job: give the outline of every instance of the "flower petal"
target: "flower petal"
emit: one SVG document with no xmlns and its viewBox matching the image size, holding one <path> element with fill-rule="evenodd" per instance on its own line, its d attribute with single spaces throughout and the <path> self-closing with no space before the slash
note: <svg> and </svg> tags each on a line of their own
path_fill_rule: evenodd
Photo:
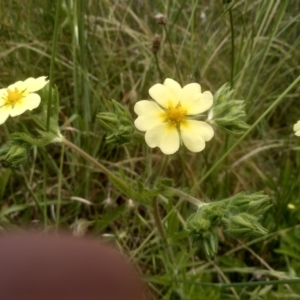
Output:
<svg viewBox="0 0 300 300">
<path fill-rule="evenodd" d="M 11 110 L 11 106 L 0 106 L 0 124 L 3 124 L 7 119 L 10 114 Z"/>
<path fill-rule="evenodd" d="M 146 143 L 147 143 L 149 147 L 153 148 L 155 147 L 159 147 L 163 153 L 168 155 L 174 153 L 178 150 L 180 145 L 180 141 L 179 134 L 176 127 L 175 126 L 171 126 L 166 122 L 154 128 L 153 128 L 146 132 L 145 137 Z"/>
<path fill-rule="evenodd" d="M 186 96 L 186 98 L 190 98 L 189 97 L 194 95 L 195 94 L 201 93 L 201 88 L 200 84 L 196 83 L 192 83 L 185 85 L 183 88 L 183 96 Z"/>
<path fill-rule="evenodd" d="M 42 77 L 34 78 L 31 77 L 25 80 L 24 83 L 26 86 L 26 91 L 29 93 L 37 91 L 43 88 L 49 81 L 49 80 L 45 79 L 48 77 L 44 76 L 40 76 Z"/>
<path fill-rule="evenodd" d="M 139 116 L 134 122 L 135 127 L 139 130 L 141 131 L 145 131 L 150 130 L 150 129 L 155 127 L 163 123 L 163 121 L 158 118 L 154 118 L 150 116 Z"/>
<path fill-rule="evenodd" d="M 164 112 L 154 101 L 142 100 L 140 101 L 139 101 L 135 104 L 134 109 L 135 113 L 139 116 L 144 115 L 154 115 L 159 114 Z"/>
<path fill-rule="evenodd" d="M 201 121 L 192 120 L 188 120 L 183 123 L 182 123 L 180 127 L 181 137 L 185 146 L 192 152 L 198 152 L 202 151 L 205 147 L 205 141 L 208 141 L 213 137 L 214 133 L 213 129 L 210 125 L 206 123 Z"/>
<path fill-rule="evenodd" d="M 4 89 L 0 89 L 0 109 L 6 102 L 6 100 L 5 100 L 7 97 L 7 90 L 6 88 Z"/>
<path fill-rule="evenodd" d="M 10 116 L 13 116 L 11 117 L 17 116 L 23 113 L 27 110 L 31 110 L 39 106 L 41 99 L 39 95 L 34 93 L 31 93 L 24 97 L 16 103 L 12 110 L 11 109 Z"/>
<path fill-rule="evenodd" d="M 181 104 L 183 108 L 187 110 L 187 115 L 194 115 L 199 114 L 206 111 L 212 106 L 213 102 L 213 95 L 208 91 L 203 92 L 205 93 L 201 93 L 201 87 L 197 83 L 193 83 L 185 86 L 183 89 Z"/>
<path fill-rule="evenodd" d="M 134 111 L 139 117 L 135 120 L 134 125 L 135 123 L 136 128 L 142 131 L 146 131 L 154 127 L 155 127 L 164 122 L 165 118 L 165 114 L 164 111 L 153 101 L 144 100 L 137 102 L 134 107 Z"/>
<path fill-rule="evenodd" d="M 17 89 L 20 93 L 25 92 L 27 94 L 28 94 L 26 86 L 23 81 L 17 81 L 17 82 L 11 85 L 9 85 L 7 89 L 11 90 L 9 91 L 14 91 L 15 89 L 16 87 Z"/>
<path fill-rule="evenodd" d="M 182 88 L 179 83 L 174 80 L 167 78 L 164 82 L 163 84 L 168 90 L 172 96 L 174 102 L 175 100 L 176 104 L 175 107 L 178 104 L 181 99 L 182 92 Z"/>
<path fill-rule="evenodd" d="M 149 93 L 152 98 L 160 105 L 165 108 L 169 108 L 170 106 L 175 107 L 179 102 L 181 98 L 182 90 L 181 86 L 175 81 L 171 79 L 166 79 L 163 85 L 161 84 L 156 84 L 149 89 Z"/>
<path fill-rule="evenodd" d="M 300 136 L 300 121 L 298 121 L 295 125 L 294 123 L 293 130 L 295 131 L 295 135 L 298 136 Z"/>
</svg>

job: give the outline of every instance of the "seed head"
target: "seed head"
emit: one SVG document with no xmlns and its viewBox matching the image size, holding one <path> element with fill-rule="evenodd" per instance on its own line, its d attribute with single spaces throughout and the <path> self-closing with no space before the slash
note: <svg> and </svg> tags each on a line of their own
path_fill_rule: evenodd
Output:
<svg viewBox="0 0 300 300">
<path fill-rule="evenodd" d="M 154 17 L 157 23 L 158 24 L 162 25 L 166 25 L 167 21 L 167 17 L 163 14 L 161 13 L 157 13 Z"/>
<path fill-rule="evenodd" d="M 160 49 L 161 45 L 161 37 L 159 35 L 155 34 L 155 35 L 152 42 L 152 51 L 155 55 Z"/>
</svg>

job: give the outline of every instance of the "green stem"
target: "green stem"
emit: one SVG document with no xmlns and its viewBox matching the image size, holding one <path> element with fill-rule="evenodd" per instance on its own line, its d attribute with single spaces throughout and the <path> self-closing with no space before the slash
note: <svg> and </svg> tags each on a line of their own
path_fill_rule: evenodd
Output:
<svg viewBox="0 0 300 300">
<path fill-rule="evenodd" d="M 205 286 L 209 286 L 221 288 L 237 287 L 241 287 L 260 286 L 279 285 L 280 284 L 298 284 L 300 283 L 300 279 L 287 279 L 283 280 L 279 280 L 263 281 L 247 282 L 227 283 L 215 283 L 201 282 L 189 281 L 179 280 L 176 282 L 180 283 L 184 283 L 194 285 Z"/>
<path fill-rule="evenodd" d="M 56 10 L 55 17 L 54 31 L 52 45 L 51 61 L 50 68 L 50 73 L 49 92 L 48 98 L 47 113 L 46 130 L 49 131 L 50 121 L 51 110 L 52 98 L 52 90 L 54 75 L 54 71 L 55 57 L 57 45 L 58 35 L 59 22 L 59 18 L 61 6 L 62 5 L 61 0 L 57 0 Z"/>
<path fill-rule="evenodd" d="M 300 76 L 298 76 L 294 81 L 269 107 L 252 125 L 224 154 L 206 173 L 197 183 L 195 186 L 198 186 L 213 172 L 221 163 L 242 140 L 263 120 L 266 116 L 268 114 L 277 106 L 280 102 L 290 91 L 290 90 L 300 82 Z"/>
<path fill-rule="evenodd" d="M 43 205 L 44 225 L 44 229 L 46 229 L 48 225 L 47 208 L 47 180 L 48 176 L 47 167 L 47 161 L 45 158 L 43 161 Z"/>
<path fill-rule="evenodd" d="M 160 79 L 162 82 L 164 78 L 162 72 L 160 68 L 158 59 L 157 54 L 158 53 L 154 53 L 155 60 L 157 69 L 160 77 Z"/>
<path fill-rule="evenodd" d="M 232 10 L 230 7 L 229 10 L 230 25 L 231 29 L 231 89 L 233 89 L 234 85 L 234 69 L 235 59 L 234 36 L 234 30 L 233 19 Z"/>
<path fill-rule="evenodd" d="M 163 226 L 159 212 L 158 200 L 158 196 L 157 196 L 153 198 L 153 204 L 152 202 L 154 218 L 156 223 L 156 225 L 161 237 L 166 244 L 167 244 L 167 237 Z M 157 174 L 156 175 L 156 179 L 164 173 L 169 161 L 170 156 L 165 155 L 162 162 L 159 170 Z"/>
<path fill-rule="evenodd" d="M 56 227 L 58 230 L 60 219 L 61 201 L 62 180 L 63 174 L 63 168 L 64 158 L 65 144 L 62 144 L 62 146 L 60 158 L 59 178 L 58 179 L 58 193 L 57 198 L 58 202 L 56 216 Z"/>
<path fill-rule="evenodd" d="M 164 29 L 166 34 L 167 40 L 170 47 L 170 49 L 173 61 L 175 65 L 177 75 L 179 82 L 180 80 L 181 86 L 183 83 L 176 60 L 175 56 L 171 42 L 168 31 L 166 25 L 164 25 Z"/>
<path fill-rule="evenodd" d="M 80 148 L 68 140 L 64 138 L 62 138 L 62 143 L 63 143 L 70 148 L 76 152 L 84 158 L 92 163 L 96 166 L 105 174 L 116 182 L 125 189 L 127 189 L 127 184 L 121 178 L 117 176 L 113 173 L 107 168 L 98 161 L 91 156 Z"/>
<path fill-rule="evenodd" d="M 170 187 L 167 187 L 166 189 L 174 193 L 188 201 L 193 204 L 197 206 L 198 207 L 203 204 L 204 204 L 204 202 L 178 189 Z"/>
<path fill-rule="evenodd" d="M 154 218 L 156 223 L 157 228 L 161 237 L 165 244 L 166 243 L 167 245 L 167 237 L 164 229 L 162 223 L 161 218 L 159 212 L 158 202 L 158 198 L 157 196 L 153 198 L 153 202 L 152 202 Z"/>
<path fill-rule="evenodd" d="M 35 204 L 42 215 L 43 211 L 43 210 L 36 196 L 33 192 L 29 183 L 26 175 L 24 170 L 22 166 L 19 168 L 21 168 L 23 176 L 25 183 L 26 188 L 32 197 L 35 203 Z"/>
<path fill-rule="evenodd" d="M 170 156 L 166 155 L 165 155 L 162 162 L 159 170 L 156 176 L 157 178 L 161 176 L 163 174 L 164 174 L 165 171 L 170 159 Z"/>
</svg>

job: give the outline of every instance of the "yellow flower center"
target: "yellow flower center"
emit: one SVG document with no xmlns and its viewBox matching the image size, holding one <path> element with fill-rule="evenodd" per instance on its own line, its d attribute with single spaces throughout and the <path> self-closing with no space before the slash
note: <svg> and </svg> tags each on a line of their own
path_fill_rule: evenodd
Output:
<svg viewBox="0 0 300 300">
<path fill-rule="evenodd" d="M 170 107 L 166 110 L 167 120 L 167 121 L 172 123 L 178 125 L 185 119 L 186 111 L 186 110 L 182 108 L 180 104 L 175 107 L 176 108 Z"/>
<path fill-rule="evenodd" d="M 19 92 L 19 91 L 16 87 L 13 92 L 9 89 L 7 89 L 7 94 L 6 101 L 5 105 L 11 105 L 13 108 L 23 97 L 23 96 L 22 92 Z"/>
</svg>

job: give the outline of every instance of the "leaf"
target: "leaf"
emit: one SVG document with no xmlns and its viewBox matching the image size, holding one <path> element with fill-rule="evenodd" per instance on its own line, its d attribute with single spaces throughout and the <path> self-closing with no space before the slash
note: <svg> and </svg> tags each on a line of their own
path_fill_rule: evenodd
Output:
<svg viewBox="0 0 300 300">
<path fill-rule="evenodd" d="M 98 232 L 103 230 L 109 225 L 120 218 L 126 211 L 125 206 L 121 206 L 121 207 L 115 209 L 111 211 L 106 212 L 104 216 L 101 217 L 101 219 L 96 219 L 95 222 L 95 230 L 99 231 Z"/>
<path fill-rule="evenodd" d="M 25 133 L 21 132 L 14 133 L 10 135 L 11 138 L 14 142 L 25 143 L 29 144 L 33 146 L 45 146 L 51 143 L 58 138 L 57 136 L 50 132 L 43 131 L 39 130 L 37 130 L 41 136 L 40 138 L 36 138 L 32 137 Z"/>
<path fill-rule="evenodd" d="M 2 169 L 2 172 L 0 178 L 0 200 L 2 200 L 4 195 L 5 190 L 9 179 L 12 171 L 10 171 L 12 170 L 8 168 L 6 169 Z"/>
<path fill-rule="evenodd" d="M 129 198 L 139 203 L 149 205 L 154 197 L 158 195 L 159 191 L 146 188 L 141 181 L 138 180 L 134 183 L 127 178 L 126 178 L 124 172 L 121 177 L 127 184 L 125 186 L 119 181 L 112 177 L 109 177 L 111 181 L 118 190 L 124 194 Z"/>
</svg>

